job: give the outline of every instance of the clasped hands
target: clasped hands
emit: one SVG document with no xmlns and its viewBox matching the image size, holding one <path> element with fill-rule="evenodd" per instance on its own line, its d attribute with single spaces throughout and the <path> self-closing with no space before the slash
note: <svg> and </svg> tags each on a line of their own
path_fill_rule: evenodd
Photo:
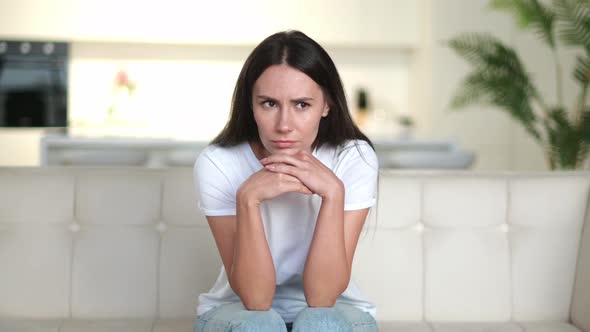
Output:
<svg viewBox="0 0 590 332">
<path fill-rule="evenodd" d="M 241 194 L 249 198 L 255 199 L 258 203 L 275 197 L 287 192 L 298 192 L 309 195 L 316 194 L 324 199 L 343 196 L 344 192 L 344 187 L 341 180 L 325 165 L 309 152 L 305 151 L 301 151 L 293 155 L 281 154 L 274 154 L 260 160 L 260 163 L 265 167 L 260 171 L 255 173 L 243 183 L 240 189 Z"/>
</svg>

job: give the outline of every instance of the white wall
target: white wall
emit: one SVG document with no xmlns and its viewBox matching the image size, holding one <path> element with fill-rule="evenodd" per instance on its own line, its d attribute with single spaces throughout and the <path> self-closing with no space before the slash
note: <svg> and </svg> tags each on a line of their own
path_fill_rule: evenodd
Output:
<svg viewBox="0 0 590 332">
<path fill-rule="evenodd" d="M 373 46 L 384 45 L 409 48 L 415 46 L 417 26 L 415 18 L 417 14 L 415 0 L 252 0 L 248 1 L 236 0 L 170 0 L 166 1 L 120 0 L 1 0 L 0 5 L 0 35 L 40 39 L 62 39 L 72 41 L 105 41 L 163 43 L 183 43 L 253 45 L 273 32 L 288 29 L 299 29 L 315 36 L 319 42 L 348 46 Z"/>
</svg>

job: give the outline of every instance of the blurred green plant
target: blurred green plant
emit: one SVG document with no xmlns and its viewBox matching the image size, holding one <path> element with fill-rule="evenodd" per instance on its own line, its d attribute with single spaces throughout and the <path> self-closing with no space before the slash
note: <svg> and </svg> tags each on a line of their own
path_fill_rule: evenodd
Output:
<svg viewBox="0 0 590 332">
<path fill-rule="evenodd" d="M 590 82 L 590 0 L 554 0 L 550 3 L 545 3 L 535 0 L 492 0 L 489 4 L 492 9 L 505 11 L 513 15 L 520 28 L 531 30 L 547 45 L 553 56 L 555 69 L 556 105 L 548 104 L 527 73 L 515 50 L 490 34 L 484 33 L 464 33 L 448 42 L 448 46 L 472 65 L 472 71 L 465 77 L 451 103 L 452 109 L 460 109 L 471 104 L 484 104 L 496 106 L 507 112 L 524 127 L 527 132 L 542 146 L 548 166 L 551 170 L 560 169 L 581 169 L 590 153 L 590 108 L 587 104 L 588 87 Z M 564 106 L 562 75 L 562 67 L 558 54 L 559 43 L 580 49 L 572 75 L 580 89 L 578 96 L 569 109 Z"/>
</svg>

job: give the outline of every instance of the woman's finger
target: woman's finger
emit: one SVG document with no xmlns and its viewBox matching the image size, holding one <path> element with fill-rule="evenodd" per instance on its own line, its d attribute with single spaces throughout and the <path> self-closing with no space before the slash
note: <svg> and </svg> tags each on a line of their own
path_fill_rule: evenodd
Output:
<svg viewBox="0 0 590 332">
<path fill-rule="evenodd" d="M 282 163 L 300 167 L 302 165 L 302 161 L 295 157 L 290 155 L 280 154 L 274 154 L 260 160 L 261 164 L 265 165 L 273 163 Z"/>
<path fill-rule="evenodd" d="M 297 178 L 288 174 L 280 173 L 282 179 L 280 179 L 278 183 L 282 183 L 282 190 L 280 191 L 287 192 L 299 192 L 310 195 L 314 193 Z"/>
<path fill-rule="evenodd" d="M 311 190 L 304 185 L 302 184 L 297 184 L 293 183 L 292 190 L 289 191 L 292 192 L 298 192 L 309 195 L 312 195 L 313 193 Z"/>
<path fill-rule="evenodd" d="M 265 167 L 264 169 L 263 167 L 263 171 L 277 175 L 278 174 L 279 174 L 283 177 L 282 180 L 287 181 L 298 183 L 302 183 L 298 178 L 290 174 L 283 173 L 276 171 L 274 171 L 269 168 Z M 278 181 L 281 181 L 280 177 Z"/>
<path fill-rule="evenodd" d="M 290 175 L 298 179 L 299 179 L 302 174 L 302 171 L 298 168 L 294 166 L 282 163 L 270 163 L 272 164 L 268 164 L 264 167 L 269 171 L 282 173 Z"/>
</svg>

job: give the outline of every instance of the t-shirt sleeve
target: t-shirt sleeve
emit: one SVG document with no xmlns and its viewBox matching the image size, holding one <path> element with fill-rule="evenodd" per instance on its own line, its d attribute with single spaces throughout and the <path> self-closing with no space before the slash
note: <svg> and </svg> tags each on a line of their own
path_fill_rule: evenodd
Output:
<svg viewBox="0 0 590 332">
<path fill-rule="evenodd" d="M 235 191 L 221 165 L 221 162 L 217 162 L 211 158 L 210 149 L 205 149 L 198 157 L 195 163 L 193 171 L 199 209 L 207 216 L 213 216 L 236 215 L 236 208 Z"/>
<path fill-rule="evenodd" d="M 358 141 L 357 145 L 351 143 L 345 147 L 341 153 L 336 171 L 336 175 L 340 177 L 345 187 L 345 200 L 344 211 L 357 210 L 372 207 L 376 201 L 378 174 L 378 160 L 374 150 L 365 141 Z"/>
</svg>

